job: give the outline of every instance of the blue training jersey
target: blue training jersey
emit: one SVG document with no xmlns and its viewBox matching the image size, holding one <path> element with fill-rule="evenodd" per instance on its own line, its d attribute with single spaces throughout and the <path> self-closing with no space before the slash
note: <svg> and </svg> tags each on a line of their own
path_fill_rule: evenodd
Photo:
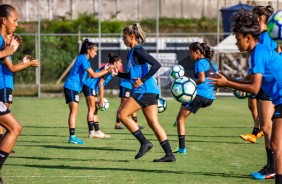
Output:
<svg viewBox="0 0 282 184">
<path fill-rule="evenodd" d="M 212 69 L 215 74 L 218 71 L 217 66 L 211 61 L 205 58 L 203 58 L 196 61 L 195 65 L 195 69 L 194 74 L 195 72 L 195 78 L 198 79 L 198 75 L 200 72 L 204 72 L 205 74 L 205 81 L 197 86 L 197 95 L 202 96 L 209 99 L 216 99 L 214 91 L 214 85 L 212 84 L 207 84 L 212 81 L 208 79 L 208 74 Z M 213 69 L 211 68 L 212 66 L 213 68 Z"/>
<path fill-rule="evenodd" d="M 9 88 L 14 89 L 14 83 L 13 72 L 11 72 L 9 68 L 4 64 L 3 63 L 2 70 L 4 78 L 4 82 L 5 88 Z M 10 56 L 10 62 L 12 62 L 12 56 Z"/>
<path fill-rule="evenodd" d="M 259 43 L 269 45 L 272 49 L 276 50 L 274 49 L 277 49 L 278 45 L 277 42 L 276 42 L 273 40 L 272 40 L 267 31 L 264 31 L 260 34 L 259 39 Z"/>
<path fill-rule="evenodd" d="M 250 57 L 250 68 L 251 74 L 262 74 L 263 76 L 262 80 L 261 87 L 272 99 L 273 104 L 275 105 L 282 104 L 282 69 L 281 71 L 282 65 L 282 57 L 274 50 L 269 46 L 267 45 L 258 43 L 253 50 Z"/>
<path fill-rule="evenodd" d="M 138 44 L 133 48 L 132 48 L 128 56 L 127 61 L 127 66 L 130 73 L 130 80 L 132 84 L 137 78 L 141 78 L 146 75 L 149 71 L 149 67 L 147 63 L 141 64 L 142 65 L 135 64 L 133 57 L 134 49 L 137 47 L 142 47 L 142 46 Z M 149 79 L 145 81 L 142 85 L 136 88 L 133 88 L 132 91 L 133 94 L 138 93 L 149 93 L 158 94 L 160 93 L 159 88 L 156 82 L 153 77 L 150 77 Z"/>
<path fill-rule="evenodd" d="M 131 90 L 132 88 L 132 84 L 130 80 L 128 79 L 122 79 L 120 83 L 120 86 Z M 126 67 L 126 72 L 129 72 L 128 64 L 127 62 Z M 127 53 L 130 54 L 130 53 L 131 52 Z M 128 60 L 126 61 L 128 62 Z M 129 55 L 128 56 L 129 58 Z"/>
<path fill-rule="evenodd" d="M 84 83 L 84 85 L 90 87 L 88 88 L 94 89 L 96 94 L 98 93 L 99 86 L 98 86 L 101 79 L 101 78 L 105 78 L 104 79 L 103 87 L 104 86 L 112 79 L 112 74 L 109 73 L 105 74 L 105 75 L 98 78 L 94 78 L 88 77 Z M 104 67 L 102 67 L 98 69 L 94 72 L 98 72 L 104 69 Z"/>
<path fill-rule="evenodd" d="M 87 72 L 86 70 L 90 68 L 90 63 L 87 58 L 85 54 L 79 54 L 76 59 L 69 75 L 64 85 L 64 87 L 75 91 L 80 92 L 82 89 L 83 84 L 87 77 Z"/>
<path fill-rule="evenodd" d="M 4 77 L 2 68 L 4 63 L 4 58 L 0 58 L 0 89 L 1 89 L 5 88 L 4 81 Z M 5 47 L 5 42 L 1 34 L 0 35 L 0 50 L 2 51 Z"/>
</svg>

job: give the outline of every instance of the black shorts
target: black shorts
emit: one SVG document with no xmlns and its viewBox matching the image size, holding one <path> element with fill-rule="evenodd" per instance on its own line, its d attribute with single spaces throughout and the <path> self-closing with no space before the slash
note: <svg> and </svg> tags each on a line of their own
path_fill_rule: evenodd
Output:
<svg viewBox="0 0 282 184">
<path fill-rule="evenodd" d="M 257 95 L 255 94 L 251 94 L 249 97 L 249 99 L 257 99 Z"/>
<path fill-rule="evenodd" d="M 142 108 L 153 105 L 157 105 L 158 104 L 158 100 L 159 96 L 158 94 L 149 93 L 141 94 L 139 93 L 135 93 L 137 94 L 132 94 L 132 96 L 131 96 L 141 107 Z"/>
<path fill-rule="evenodd" d="M 282 104 L 278 104 L 280 105 L 276 105 L 275 108 L 274 115 L 273 113 L 272 119 L 275 118 L 282 118 Z"/>
<path fill-rule="evenodd" d="M 267 94 L 266 94 L 261 88 L 259 92 L 256 96 L 257 100 L 270 101 L 272 101 L 271 97 Z"/>
<path fill-rule="evenodd" d="M 64 88 L 64 91 L 66 103 L 67 104 L 71 102 L 74 102 L 79 103 L 79 95 L 78 91 L 71 90 L 67 88 Z"/>
<path fill-rule="evenodd" d="M 1 89 L 0 92 L 0 101 L 4 102 L 2 103 L 7 103 L 12 104 L 13 97 L 12 95 L 12 91 L 14 91 L 10 88 L 3 88 L 5 89 Z"/>
<path fill-rule="evenodd" d="M 92 96 L 97 97 L 96 91 L 88 86 L 84 85 L 83 86 L 82 90 L 83 92 L 85 97 Z"/>
<path fill-rule="evenodd" d="M 1 100 L 0 102 L 0 116 L 5 115 L 9 113 L 10 113 L 10 111 Z"/>
<path fill-rule="evenodd" d="M 186 109 L 195 114 L 200 108 L 204 108 L 210 106 L 213 102 L 213 100 L 211 99 L 206 98 L 198 95 L 196 95 L 196 96 L 191 102 L 187 103 L 182 103 L 183 107 L 184 105 Z"/>
<path fill-rule="evenodd" d="M 120 90 L 119 97 L 122 98 L 122 97 L 129 98 L 131 95 L 132 90 L 124 87 L 120 86 Z"/>
</svg>

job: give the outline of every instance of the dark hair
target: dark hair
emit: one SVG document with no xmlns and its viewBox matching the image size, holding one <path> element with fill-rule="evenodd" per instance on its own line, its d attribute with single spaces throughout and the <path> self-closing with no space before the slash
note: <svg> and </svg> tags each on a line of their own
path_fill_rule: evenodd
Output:
<svg viewBox="0 0 282 184">
<path fill-rule="evenodd" d="M 0 7 L 0 20 L 2 23 L 2 19 L 5 17 L 8 17 L 9 16 L 11 11 L 16 11 L 16 10 L 13 6 L 6 4 L 1 4 Z"/>
<path fill-rule="evenodd" d="M 123 29 L 123 33 L 134 34 L 138 43 L 141 44 L 145 43 L 146 35 L 139 23 L 135 23 L 135 24 L 128 26 L 127 26 Z"/>
<path fill-rule="evenodd" d="M 86 38 L 83 42 L 82 46 L 81 47 L 80 54 L 86 54 L 88 50 L 88 49 L 92 49 L 92 48 L 97 46 L 92 42 L 91 42 L 87 39 Z"/>
<path fill-rule="evenodd" d="M 269 6 L 255 6 L 252 11 L 252 12 L 258 16 L 265 16 L 266 18 L 266 22 L 270 16 L 274 13 L 274 8 L 272 6 L 268 5 Z"/>
<path fill-rule="evenodd" d="M 112 63 L 119 61 L 117 60 L 121 60 L 121 57 L 117 55 L 114 53 L 109 53 L 108 56 L 109 60 L 107 61 L 111 64 L 114 64 Z"/>
<path fill-rule="evenodd" d="M 199 50 L 201 54 L 203 54 L 205 58 L 212 59 L 214 54 L 214 50 L 209 47 L 206 42 L 202 43 L 197 42 L 193 42 L 193 43 L 189 45 L 189 49 L 190 51 L 194 51 Z"/>
<path fill-rule="evenodd" d="M 256 40 L 260 39 L 259 38 L 260 32 L 259 24 L 259 20 L 258 16 L 251 11 L 249 10 L 242 9 L 239 13 L 232 17 L 232 21 L 233 31 L 234 34 L 239 33 L 243 35 L 244 37 L 249 34 Z"/>
</svg>

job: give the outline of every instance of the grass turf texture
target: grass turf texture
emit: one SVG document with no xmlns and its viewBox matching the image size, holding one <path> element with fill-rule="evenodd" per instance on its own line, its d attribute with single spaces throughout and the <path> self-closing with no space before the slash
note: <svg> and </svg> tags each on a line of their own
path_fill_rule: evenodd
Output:
<svg viewBox="0 0 282 184">
<path fill-rule="evenodd" d="M 195 184 L 200 183 L 240 184 L 245 183 L 273 183 L 274 181 L 261 181 L 250 179 L 249 172 L 260 170 L 266 162 L 265 150 L 263 140 L 259 138 L 256 144 L 251 144 L 240 139 L 238 135 L 252 132 L 253 125 L 250 112 L 247 107 L 247 100 L 240 100 L 231 97 L 227 98 L 218 98 L 211 107 L 199 110 L 196 115 L 192 114 L 186 121 L 186 146 L 188 150 L 187 156 L 176 154 L 177 161 L 173 163 L 153 163 L 152 159 L 161 158 L 164 154 L 162 149 L 153 133 L 146 123 L 142 112 L 137 113 L 139 122 L 146 127 L 143 131 L 145 135 L 155 146 L 140 160 L 133 159 L 139 148 L 139 143 L 127 129 L 114 131 L 115 113 L 119 103 L 119 98 L 109 98 L 110 107 L 107 111 L 99 112 L 100 127 L 102 131 L 111 135 L 111 139 L 89 139 L 86 118 L 87 107 L 84 98 L 81 97 L 77 122 L 76 135 L 85 141 L 85 145 L 72 145 L 67 143 L 68 137 L 68 127 L 67 122 L 69 110 L 63 98 L 44 99 L 30 98 L 15 98 L 11 108 L 13 113 L 23 126 L 23 131 L 14 148 L 16 154 L 10 156 L 2 168 L 2 176 L 6 184 L 42 184 L 81 183 L 85 184 L 96 183 L 187 183 Z M 172 126 L 181 104 L 172 99 L 167 101 L 168 105 L 167 110 L 159 115 L 159 120 L 166 131 L 173 149 L 178 147 L 177 129 Z"/>
</svg>

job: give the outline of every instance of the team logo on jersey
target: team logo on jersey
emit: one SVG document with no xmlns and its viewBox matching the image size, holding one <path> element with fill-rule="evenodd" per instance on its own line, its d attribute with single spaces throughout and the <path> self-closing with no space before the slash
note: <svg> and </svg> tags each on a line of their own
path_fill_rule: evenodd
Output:
<svg viewBox="0 0 282 184">
<path fill-rule="evenodd" d="M 130 92 L 126 91 L 128 92 L 125 92 L 125 97 L 129 98 L 130 96 Z"/>
<path fill-rule="evenodd" d="M 3 102 L 0 102 L 0 112 L 4 112 L 7 111 L 7 107 L 5 106 Z"/>
<path fill-rule="evenodd" d="M 10 94 L 8 100 L 10 102 L 12 102 L 13 98 L 12 94 Z"/>
<path fill-rule="evenodd" d="M 79 95 L 75 95 L 75 101 L 77 101 L 78 103 L 79 99 Z"/>
</svg>

